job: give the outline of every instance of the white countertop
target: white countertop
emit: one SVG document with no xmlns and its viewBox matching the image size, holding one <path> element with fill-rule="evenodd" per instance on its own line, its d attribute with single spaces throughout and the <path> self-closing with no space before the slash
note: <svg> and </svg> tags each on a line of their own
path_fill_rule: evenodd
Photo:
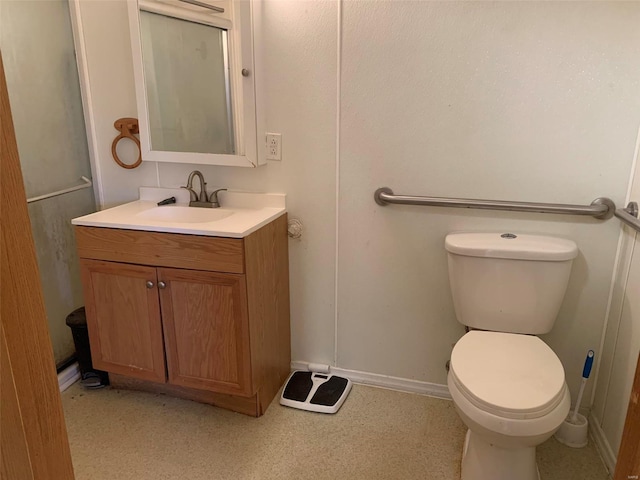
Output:
<svg viewBox="0 0 640 480">
<path fill-rule="evenodd" d="M 72 224 L 76 225 L 197 235 L 242 238 L 257 230 L 286 212 L 285 202 L 286 194 L 264 194 L 237 192 L 219 192 L 218 196 L 221 207 L 215 209 L 195 207 L 188 207 L 189 199 L 189 192 L 183 189 L 147 187 L 140 187 L 140 199 L 132 202 L 73 219 Z M 178 203 L 158 207 L 156 202 L 174 196 Z M 213 220 L 206 220 L 210 214 Z"/>
</svg>

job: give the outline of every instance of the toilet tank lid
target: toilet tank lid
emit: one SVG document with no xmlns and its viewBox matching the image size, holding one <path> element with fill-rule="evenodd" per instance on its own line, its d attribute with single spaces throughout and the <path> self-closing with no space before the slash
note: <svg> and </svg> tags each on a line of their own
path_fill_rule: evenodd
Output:
<svg viewBox="0 0 640 480">
<path fill-rule="evenodd" d="M 445 247 L 448 252 L 455 254 L 467 256 L 494 258 L 545 261 L 564 261 L 573 259 L 577 256 L 578 250 L 576 243 L 571 240 L 547 236 L 526 234 L 500 233 L 453 233 L 446 236 Z"/>
</svg>

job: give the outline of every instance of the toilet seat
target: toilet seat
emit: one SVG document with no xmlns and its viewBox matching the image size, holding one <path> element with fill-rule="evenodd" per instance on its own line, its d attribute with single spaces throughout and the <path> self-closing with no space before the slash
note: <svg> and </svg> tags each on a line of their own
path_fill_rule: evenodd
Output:
<svg viewBox="0 0 640 480">
<path fill-rule="evenodd" d="M 566 393 L 564 370 L 560 361 L 553 351 L 538 337 L 526 335 L 483 331 L 471 331 L 462 337 L 455 346 L 452 353 L 450 368 L 450 376 L 458 390 L 469 402 L 482 411 L 504 418 L 521 419 L 532 419 L 544 416 L 553 411 L 563 400 Z"/>
</svg>

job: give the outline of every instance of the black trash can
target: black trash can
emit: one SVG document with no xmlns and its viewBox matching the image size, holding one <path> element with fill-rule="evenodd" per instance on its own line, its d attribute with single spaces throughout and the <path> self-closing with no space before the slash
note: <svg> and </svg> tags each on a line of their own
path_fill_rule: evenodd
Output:
<svg viewBox="0 0 640 480">
<path fill-rule="evenodd" d="M 86 317 L 85 307 L 80 307 L 69 314 L 66 318 L 66 323 L 71 329 L 75 347 L 77 359 L 82 378 L 81 383 L 85 388 L 100 388 L 109 384 L 108 376 L 107 372 L 94 369 L 92 363 L 89 339 Z"/>
</svg>

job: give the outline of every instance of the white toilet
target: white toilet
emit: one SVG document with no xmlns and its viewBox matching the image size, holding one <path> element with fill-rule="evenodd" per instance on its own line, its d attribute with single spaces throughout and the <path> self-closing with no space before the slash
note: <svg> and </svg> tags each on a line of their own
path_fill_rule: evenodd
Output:
<svg viewBox="0 0 640 480">
<path fill-rule="evenodd" d="M 448 377 L 448 385 L 456 409 L 468 429 L 463 452 L 461 479 L 466 480 L 539 480 L 535 457 L 535 447 L 551 437 L 564 421 L 570 409 L 570 395 L 566 384 L 563 366 L 553 351 L 535 335 L 549 332 L 552 328 L 565 293 L 573 260 L 579 251 L 573 241 L 545 236 L 490 233 L 453 233 L 446 237 L 445 245 L 448 255 L 450 283 L 457 320 L 472 329 L 459 340 L 453 349 Z"/>
</svg>

